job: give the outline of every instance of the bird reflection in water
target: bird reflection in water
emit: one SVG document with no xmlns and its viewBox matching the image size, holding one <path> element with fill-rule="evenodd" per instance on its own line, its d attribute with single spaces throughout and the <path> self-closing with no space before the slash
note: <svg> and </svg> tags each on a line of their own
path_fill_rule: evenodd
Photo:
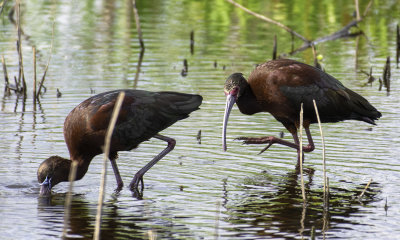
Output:
<svg viewBox="0 0 400 240">
<path fill-rule="evenodd" d="M 297 170 L 292 171 L 284 175 L 270 171 L 264 171 L 251 177 L 244 179 L 243 185 L 236 190 L 241 194 L 234 194 L 227 191 L 225 186 L 223 206 L 226 210 L 225 214 L 229 217 L 224 218 L 236 228 L 232 229 L 227 229 L 239 234 L 248 232 L 248 236 L 257 237 L 279 238 L 286 237 L 290 238 L 300 234 L 305 237 L 328 235 L 333 231 L 338 224 L 349 224 L 353 226 L 361 223 L 355 218 L 360 217 L 360 213 L 368 215 L 365 209 L 361 209 L 363 206 L 368 205 L 375 201 L 378 201 L 377 197 L 380 192 L 380 186 L 376 182 L 371 185 L 362 201 L 359 201 L 358 197 L 363 190 L 364 186 L 349 182 L 341 181 L 342 187 L 330 187 L 329 201 L 327 207 L 324 209 L 323 186 L 317 186 L 313 183 L 314 173 L 313 169 L 306 169 L 307 179 L 305 185 L 306 197 L 307 199 L 305 203 L 301 196 L 301 187 Z"/>
</svg>

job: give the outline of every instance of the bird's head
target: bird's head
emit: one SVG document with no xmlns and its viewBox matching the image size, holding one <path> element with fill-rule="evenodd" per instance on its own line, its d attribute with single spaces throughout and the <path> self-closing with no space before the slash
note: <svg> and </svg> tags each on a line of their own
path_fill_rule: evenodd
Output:
<svg viewBox="0 0 400 240">
<path fill-rule="evenodd" d="M 236 99 L 241 96 L 245 89 L 248 84 L 242 73 L 232 73 L 226 80 L 224 86 L 224 91 L 226 96 L 232 96 Z"/>
<path fill-rule="evenodd" d="M 37 174 L 38 181 L 40 185 L 40 196 L 47 196 L 51 195 L 51 189 L 57 184 L 63 181 L 68 181 L 69 170 L 71 165 L 71 161 L 67 159 L 62 158 L 58 156 L 52 156 L 47 159 L 41 163 L 38 169 Z"/>
<path fill-rule="evenodd" d="M 226 81 L 224 86 L 224 90 L 226 97 L 226 104 L 223 123 L 222 142 L 223 140 L 223 150 L 225 151 L 227 150 L 226 141 L 226 132 L 227 124 L 230 112 L 233 106 L 236 101 L 243 93 L 248 85 L 248 84 L 242 73 L 234 73 L 228 77 Z"/>
</svg>

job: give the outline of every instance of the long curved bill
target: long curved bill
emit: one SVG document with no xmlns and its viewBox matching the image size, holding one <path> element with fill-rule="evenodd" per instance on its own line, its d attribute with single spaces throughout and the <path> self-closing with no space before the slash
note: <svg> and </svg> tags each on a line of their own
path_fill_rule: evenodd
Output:
<svg viewBox="0 0 400 240">
<path fill-rule="evenodd" d="M 223 150 L 225 151 L 227 150 L 226 139 L 226 131 L 229 115 L 233 106 L 236 101 L 236 97 L 232 95 L 228 94 L 226 100 L 226 104 L 224 116 L 223 125 L 222 138 Z"/>
<path fill-rule="evenodd" d="M 45 177 L 47 178 L 43 181 L 44 182 L 40 184 L 40 196 L 50 196 L 51 194 L 51 178 Z"/>
</svg>

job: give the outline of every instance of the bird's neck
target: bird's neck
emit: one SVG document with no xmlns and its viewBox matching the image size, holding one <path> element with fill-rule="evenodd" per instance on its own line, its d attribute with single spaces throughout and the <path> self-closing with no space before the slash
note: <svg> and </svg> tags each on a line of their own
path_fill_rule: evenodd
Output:
<svg viewBox="0 0 400 240">
<path fill-rule="evenodd" d="M 78 164 L 76 165 L 77 169 L 76 170 L 75 181 L 78 180 L 82 179 L 86 173 L 88 169 L 88 167 L 91 161 L 91 159 L 89 160 L 87 160 L 76 158 L 73 159 L 75 160 L 65 159 L 64 169 L 63 173 L 64 173 L 62 178 L 61 181 L 69 181 L 69 176 L 71 168 L 72 170 L 73 164 L 73 160 L 74 161 Z"/>
<path fill-rule="evenodd" d="M 262 111 L 262 110 L 250 86 L 251 85 L 247 85 L 242 93 L 240 97 L 237 98 L 236 103 L 241 113 L 249 115 L 251 115 Z"/>
</svg>

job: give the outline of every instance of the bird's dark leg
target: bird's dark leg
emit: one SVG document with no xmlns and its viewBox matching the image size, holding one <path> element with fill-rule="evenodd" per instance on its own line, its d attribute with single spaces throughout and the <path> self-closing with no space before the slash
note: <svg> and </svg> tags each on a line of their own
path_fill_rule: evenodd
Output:
<svg viewBox="0 0 400 240">
<path fill-rule="evenodd" d="M 262 137 L 258 138 L 244 137 L 240 137 L 236 139 L 239 140 L 243 140 L 244 145 L 245 144 L 268 144 L 265 148 L 261 150 L 260 154 L 267 150 L 271 145 L 276 143 L 279 144 L 287 146 L 295 149 L 299 152 L 299 141 L 297 133 L 297 129 L 293 126 L 285 126 L 289 131 L 292 135 L 294 140 L 294 143 L 285 140 L 272 136 Z M 303 147 L 303 152 L 310 152 L 314 150 L 314 145 L 308 125 L 305 129 L 307 136 L 308 141 L 309 143 L 308 145 Z"/>
<path fill-rule="evenodd" d="M 117 187 L 115 190 L 116 193 L 117 191 L 117 193 L 121 191 L 123 187 L 123 182 L 119 172 L 118 167 L 116 163 L 115 159 L 110 159 L 110 160 L 113 170 L 115 177 L 116 177 Z"/>
<path fill-rule="evenodd" d="M 130 184 L 130 189 L 135 192 L 137 192 L 138 188 L 139 182 L 141 182 L 142 192 L 144 187 L 143 180 L 143 175 L 153 166 L 161 159 L 172 150 L 174 149 L 176 142 L 174 139 L 164 136 L 158 134 L 153 137 L 164 141 L 168 142 L 168 146 L 160 153 L 141 169 L 136 173 L 133 179 Z"/>
</svg>

